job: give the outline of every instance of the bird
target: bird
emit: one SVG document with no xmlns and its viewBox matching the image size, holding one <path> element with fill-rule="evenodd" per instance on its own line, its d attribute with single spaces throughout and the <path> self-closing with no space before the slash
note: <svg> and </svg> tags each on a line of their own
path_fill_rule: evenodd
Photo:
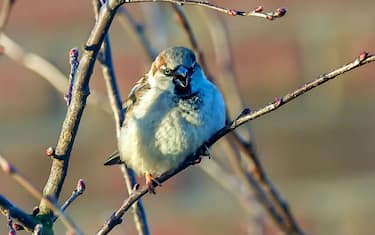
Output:
<svg viewBox="0 0 375 235">
<path fill-rule="evenodd" d="M 207 140 L 219 130 L 225 126 L 226 116 L 226 109 L 223 96 L 215 84 L 209 81 L 200 66 L 194 53 L 191 49 L 181 46 L 174 46 L 161 51 L 152 63 L 149 70 L 133 87 L 123 105 L 124 119 L 120 131 L 120 136 L 118 140 L 118 150 L 108 158 L 104 165 L 125 164 L 129 167 L 138 175 L 144 175 L 149 193 L 155 193 L 154 184 L 161 185 L 156 179 L 157 176 L 177 167 L 186 160 L 189 155 L 195 153 L 199 147 L 205 144 Z"/>
</svg>

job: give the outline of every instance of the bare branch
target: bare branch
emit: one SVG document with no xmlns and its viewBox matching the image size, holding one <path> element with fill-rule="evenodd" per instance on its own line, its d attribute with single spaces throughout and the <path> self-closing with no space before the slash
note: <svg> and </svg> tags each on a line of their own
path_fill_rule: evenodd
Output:
<svg viewBox="0 0 375 235">
<path fill-rule="evenodd" d="M 131 35 L 135 35 L 137 39 L 135 41 L 140 43 L 144 49 L 149 58 L 150 62 L 157 56 L 157 52 L 156 51 L 153 47 L 151 42 L 148 37 L 147 37 L 144 29 L 144 25 L 136 21 L 136 20 L 127 10 L 124 6 L 123 6 L 119 8 L 118 13 L 116 17 L 119 21 L 121 25 L 124 29 L 132 31 Z"/>
<path fill-rule="evenodd" d="M 122 104 L 112 61 L 112 55 L 109 34 L 107 33 L 104 39 L 101 50 L 100 59 L 103 76 L 106 84 L 107 92 L 109 98 L 115 121 L 116 127 L 116 132 L 117 140 L 120 141 L 120 130 L 122 123 L 124 119 L 124 112 L 122 108 Z M 145 211 L 141 200 L 139 202 L 133 205 L 133 211 L 134 221 L 139 235 L 149 235 L 150 233 L 148 227 Z M 132 191 L 133 186 L 137 183 L 134 172 L 129 170 L 124 164 L 120 166 L 124 177 L 129 195 Z M 100 8 L 100 3 L 96 0 L 94 0 L 94 5 L 99 6 Z M 95 4 L 97 1 L 98 5 Z"/>
<path fill-rule="evenodd" d="M 117 84 L 113 68 L 109 39 L 108 34 L 103 43 L 102 49 L 103 57 L 105 57 L 101 60 L 102 66 L 103 76 L 106 82 L 107 91 L 111 105 L 114 115 L 116 124 L 116 128 L 117 138 L 119 141 L 121 124 L 124 118 L 124 114 L 122 108 L 121 99 L 119 93 Z M 146 235 L 150 234 L 148 227 L 147 222 L 146 216 L 142 201 L 139 201 L 133 205 L 134 219 L 135 224 L 139 235 Z M 129 195 L 132 191 L 133 186 L 137 183 L 134 173 L 124 165 L 120 165 L 125 181 Z"/>
<path fill-rule="evenodd" d="M 77 234 L 81 234 L 81 233 L 78 227 L 73 221 L 73 220 L 64 213 L 57 204 L 56 200 L 54 198 L 50 197 L 46 197 L 24 176 L 10 163 L 3 157 L 0 154 L 0 166 L 3 171 L 7 174 L 11 175 L 16 181 L 18 183 L 29 192 L 32 196 L 38 200 L 44 200 L 54 213 L 61 217 L 62 222 L 66 226 L 69 231 L 73 231 Z"/>
<path fill-rule="evenodd" d="M 190 43 L 192 48 L 197 55 L 198 61 L 209 80 L 213 80 L 209 72 L 208 68 L 203 52 L 199 46 L 198 41 L 195 36 L 188 20 L 186 15 L 181 6 L 174 4 L 172 4 L 172 8 L 173 8 L 176 14 L 176 19 L 177 21 L 185 32 L 188 37 Z"/>
<path fill-rule="evenodd" d="M 48 61 L 40 56 L 34 53 L 25 51 L 22 47 L 6 35 L 3 32 L 0 36 L 0 43 L 4 48 L 4 54 L 13 60 L 19 63 L 26 68 L 34 72 L 51 84 L 56 90 L 63 94 L 67 92 L 69 84 L 69 79 L 61 71 Z M 103 98 L 96 94 L 93 94 L 88 101 L 88 103 L 96 106 L 107 112 L 109 111 L 107 102 Z"/>
<path fill-rule="evenodd" d="M 71 101 L 72 92 L 73 88 L 75 74 L 76 74 L 79 63 L 78 59 L 79 55 L 79 51 L 78 48 L 72 48 L 69 52 L 69 63 L 71 67 L 69 77 L 69 84 L 68 91 L 64 97 L 64 98 L 66 101 L 67 105 L 69 105 Z"/>
<path fill-rule="evenodd" d="M 25 228 L 29 231 L 32 231 L 35 226 L 37 223 L 33 216 L 29 214 L 28 214 L 21 209 L 17 207 L 14 203 L 10 202 L 7 198 L 0 194 L 0 211 L 6 216 L 10 215 L 9 216 L 16 220 Z"/>
<path fill-rule="evenodd" d="M 133 210 L 133 215 L 136 228 L 138 232 L 138 235 L 148 235 L 150 234 L 149 227 L 147 222 L 147 218 L 145 210 L 143 204 L 142 200 L 139 200 L 132 206 Z M 127 168 L 124 164 L 120 165 L 120 166 L 127 188 L 129 195 L 133 192 L 135 186 L 136 188 L 137 186 L 136 177 L 134 172 L 129 168 Z"/>
<path fill-rule="evenodd" d="M 215 158 L 211 158 L 209 164 L 199 164 L 198 166 L 209 176 L 217 183 L 238 198 L 238 200 L 242 202 L 246 207 L 250 207 L 251 203 L 249 199 L 251 199 L 253 195 L 246 188 L 244 184 L 239 180 L 237 176 L 232 174 L 220 166 L 219 162 Z"/>
<path fill-rule="evenodd" d="M 231 51 L 229 47 L 230 44 L 226 28 L 221 19 L 215 14 L 208 14 L 202 13 L 205 18 L 204 22 L 206 22 L 212 39 L 214 43 L 214 47 L 217 55 L 219 67 L 222 71 L 215 74 L 222 77 L 218 81 L 208 74 L 208 78 L 215 81 L 219 86 L 225 96 L 229 111 L 228 113 L 238 113 L 243 106 L 241 97 L 239 94 L 233 68 L 233 61 L 231 57 Z M 242 167 L 241 153 L 236 150 L 236 144 L 233 137 L 228 135 L 220 142 L 220 146 L 222 147 L 231 163 L 235 172 L 243 181 L 248 191 L 252 188 L 261 188 L 257 185 L 253 186 L 248 180 L 248 178 L 253 176 L 247 176 L 247 168 Z M 203 65 L 204 71 L 209 72 L 205 62 L 202 52 L 194 35 L 191 27 L 185 14 L 180 6 L 173 4 L 173 7 L 176 13 L 178 21 L 188 36 L 190 42 L 198 57 Z M 270 201 L 266 207 L 272 207 L 271 216 L 278 219 L 280 216 Z M 256 194 L 259 196 L 266 195 L 266 192 Z M 250 136 L 250 127 L 248 126 L 249 138 Z M 256 151 L 252 148 L 252 153 Z M 267 198 L 259 200 L 268 200 Z M 252 181 L 256 181 L 255 177 Z M 203 166 L 202 169 L 206 169 Z"/>
<path fill-rule="evenodd" d="M 283 224 L 279 225 L 289 234 L 304 234 L 303 230 L 299 226 L 290 210 L 288 205 L 286 201 L 282 197 L 276 189 L 269 178 L 257 154 L 252 146 L 252 142 L 248 142 L 243 139 L 237 132 L 232 132 L 228 135 L 233 136 L 239 145 L 248 156 L 245 160 L 248 164 L 248 166 L 253 163 L 254 167 L 250 170 L 258 183 L 262 186 L 266 193 L 270 196 L 270 200 L 272 200 L 273 204 L 281 214 Z M 248 171 L 251 169 L 247 167 Z"/>
<path fill-rule="evenodd" d="M 266 174 L 264 168 L 259 159 L 251 134 L 250 125 L 246 125 L 248 134 L 247 139 L 241 136 L 238 131 L 231 132 L 228 136 L 230 138 L 235 142 L 232 146 L 236 146 L 237 142 L 242 148 L 247 156 L 243 157 L 247 162 L 247 166 L 239 166 L 240 168 L 239 172 L 243 172 L 246 173 L 251 165 L 255 165 L 252 173 L 254 174 L 254 178 L 263 188 L 265 192 L 270 198 L 275 209 L 269 212 L 278 212 L 278 215 L 271 214 L 275 221 L 282 230 L 289 234 L 303 234 L 302 230 L 298 225 L 292 214 L 288 209 L 286 202 L 281 197 Z M 221 70 L 219 73 L 223 79 L 219 79 L 218 82 L 226 98 L 227 103 L 229 103 L 229 110 L 231 114 L 238 113 L 243 106 L 242 98 L 239 94 L 235 75 L 228 34 L 226 26 L 220 17 L 216 14 L 206 14 L 202 14 L 205 18 L 204 22 L 206 22 L 214 45 L 217 61 Z M 233 159 L 237 162 L 240 159 Z M 283 220 L 278 220 L 279 216 Z"/>
<path fill-rule="evenodd" d="M 317 79 L 305 84 L 301 87 L 292 92 L 287 94 L 280 98 L 276 98 L 276 100 L 270 104 L 260 109 L 243 116 L 234 121 L 231 128 L 236 128 L 241 125 L 249 121 L 264 115 L 277 109 L 289 102 L 311 90 L 340 75 L 368 63 L 375 61 L 375 55 L 368 55 L 367 52 L 363 52 L 360 56 L 353 61 L 328 73 L 320 75 Z"/>
<path fill-rule="evenodd" d="M 167 2 L 176 4 L 181 6 L 184 5 L 194 5 L 204 7 L 223 13 L 233 16 L 251 16 L 258 17 L 270 20 L 275 20 L 273 19 L 279 18 L 285 15 L 287 11 L 286 8 L 280 8 L 272 12 L 263 12 L 263 7 L 258 7 L 255 9 L 251 11 L 245 11 L 227 8 L 221 7 L 221 6 L 210 3 L 207 1 L 185 0 L 125 0 L 125 3 L 133 3 L 156 2 Z"/>
<path fill-rule="evenodd" d="M 71 103 L 68 108 L 55 151 L 56 156 L 53 160 L 50 175 L 44 189 L 44 193 L 45 197 L 52 197 L 58 199 L 67 173 L 71 153 L 73 145 L 84 109 L 86 105 L 86 101 L 89 94 L 89 86 L 88 86 L 96 58 L 102 43 L 116 12 L 116 9 L 124 2 L 119 0 L 109 0 L 101 9 L 96 23 L 93 28 L 85 46 L 74 81 Z M 52 209 L 47 200 L 41 200 L 40 205 L 40 210 L 39 215 L 44 217 L 48 220 L 52 220 Z"/>
<path fill-rule="evenodd" d="M 0 34 L 0 43 L 4 48 L 4 53 L 13 60 L 18 62 L 27 68 L 36 73 L 47 80 L 51 85 L 61 93 L 65 93 L 67 89 L 68 85 L 68 78 L 59 70 L 53 65 L 49 62 L 43 58 L 33 53 L 27 52 L 19 45 L 6 35 L 4 34 Z"/>
<path fill-rule="evenodd" d="M 249 113 L 245 112 L 237 118 L 216 133 L 203 145 L 198 149 L 203 149 L 212 145 L 225 135 L 247 122 L 253 120 L 273 111 L 303 94 L 342 74 L 368 63 L 375 61 L 375 56 L 368 56 L 368 54 L 364 52 L 352 62 L 320 76 L 316 79 L 306 84 L 302 87 L 292 92 L 287 94 L 282 98 L 276 100 L 276 101 L 257 110 Z M 106 234 L 114 227 L 115 223 L 121 221 L 121 218 L 132 205 L 140 198 L 147 194 L 148 190 L 147 186 L 146 186 L 134 191 L 123 203 L 119 209 L 107 220 L 97 233 L 97 235 Z M 187 157 L 187 160 L 178 167 L 166 172 L 156 179 L 160 183 L 164 182 L 185 169 L 191 165 L 192 161 L 198 157 L 199 157 L 196 153 Z M 260 186 L 254 190 L 258 193 L 264 192 Z M 255 180 L 253 181 L 253 177 L 249 177 L 249 179 L 255 185 L 259 184 Z M 263 195 L 257 198 L 267 199 L 267 195 Z M 261 201 L 263 204 L 269 202 L 265 201 Z M 197 153 L 202 152 L 197 149 Z M 154 184 L 154 188 L 159 185 Z M 252 176 L 249 173 L 248 176 Z"/>
<path fill-rule="evenodd" d="M 85 183 L 83 179 L 79 179 L 77 183 L 76 189 L 74 190 L 73 191 L 71 195 L 64 203 L 61 207 L 61 210 L 64 211 L 81 195 L 82 195 L 86 188 L 86 187 Z M 58 217 L 55 215 L 53 219 L 52 219 L 54 223 L 56 221 Z"/>
<path fill-rule="evenodd" d="M 103 77 L 106 85 L 108 97 L 110 101 L 111 108 L 114 116 L 116 127 L 116 135 L 118 139 L 120 135 L 120 130 L 124 117 L 124 113 L 122 109 L 122 104 L 120 94 L 118 88 L 117 82 L 114 71 L 111 52 L 111 48 L 110 44 L 109 35 L 107 34 L 104 40 L 101 51 L 100 61 L 102 70 Z"/>
</svg>

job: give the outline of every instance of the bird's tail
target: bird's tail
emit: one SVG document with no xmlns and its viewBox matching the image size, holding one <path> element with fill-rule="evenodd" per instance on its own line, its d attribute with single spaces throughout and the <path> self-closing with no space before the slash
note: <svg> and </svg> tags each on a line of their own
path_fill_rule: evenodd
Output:
<svg viewBox="0 0 375 235">
<path fill-rule="evenodd" d="M 109 165 L 123 164 L 124 162 L 121 160 L 120 155 L 118 151 L 116 151 L 112 153 L 104 163 L 104 165 L 108 166 Z"/>
</svg>

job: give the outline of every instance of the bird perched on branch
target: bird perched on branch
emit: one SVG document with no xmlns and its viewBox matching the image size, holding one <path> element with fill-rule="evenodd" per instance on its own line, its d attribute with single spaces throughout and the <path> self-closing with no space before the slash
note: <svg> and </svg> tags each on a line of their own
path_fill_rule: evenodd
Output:
<svg viewBox="0 0 375 235">
<path fill-rule="evenodd" d="M 198 63 L 194 54 L 190 49 L 183 47 L 172 47 L 166 49 L 159 54 L 152 64 L 150 70 L 134 86 L 124 104 L 125 117 L 118 142 L 119 153 L 112 154 L 105 163 L 105 165 L 119 164 L 124 163 L 139 175 L 144 173 L 149 192 L 154 193 L 154 183 L 159 184 L 154 178 L 180 165 L 189 155 L 193 153 L 215 133 L 225 125 L 225 106 L 223 98 L 217 87 L 207 79 Z"/>
</svg>

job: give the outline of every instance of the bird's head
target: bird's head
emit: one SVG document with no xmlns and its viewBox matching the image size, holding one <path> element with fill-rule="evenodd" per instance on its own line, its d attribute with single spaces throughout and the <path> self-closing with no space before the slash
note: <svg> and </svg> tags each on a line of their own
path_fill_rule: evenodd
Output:
<svg viewBox="0 0 375 235">
<path fill-rule="evenodd" d="M 199 65 L 196 60 L 194 53 L 190 49 L 183 47 L 171 47 L 164 50 L 158 55 L 153 63 L 149 72 L 150 82 L 150 86 L 155 86 L 163 90 L 168 90 L 178 95 L 185 95 L 191 93 L 191 84 L 195 79 L 199 79 L 203 76 L 200 75 L 201 70 Z"/>
</svg>

